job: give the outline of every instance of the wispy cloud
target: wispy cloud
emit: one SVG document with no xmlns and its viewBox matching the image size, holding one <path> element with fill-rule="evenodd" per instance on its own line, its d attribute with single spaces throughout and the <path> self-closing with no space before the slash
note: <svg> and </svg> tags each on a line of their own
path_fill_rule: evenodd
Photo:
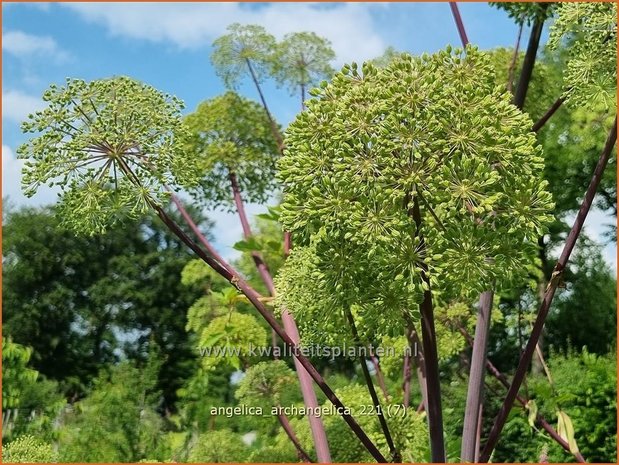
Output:
<svg viewBox="0 0 619 465">
<path fill-rule="evenodd" d="M 18 90 L 2 91 L 2 115 L 4 119 L 15 122 L 20 123 L 26 119 L 28 115 L 43 108 L 45 104 L 41 98 L 30 95 Z"/>
<path fill-rule="evenodd" d="M 274 3 L 258 6 L 233 3 L 66 3 L 62 5 L 75 11 L 88 21 L 103 25 L 114 35 L 156 42 L 169 42 L 181 48 L 195 48 L 210 44 L 216 37 L 224 33 L 227 26 L 234 22 L 258 24 L 263 26 L 278 38 L 289 32 L 312 31 L 331 40 L 340 62 L 372 58 L 384 52 L 385 44 L 374 26 L 372 15 L 373 9 L 385 7 L 371 4 L 351 3 L 329 5 L 305 3 Z"/>
<path fill-rule="evenodd" d="M 56 41 L 52 37 L 46 36 L 41 36 L 29 34 L 18 30 L 3 32 L 2 37 L 2 47 L 3 51 L 19 58 L 24 59 L 34 55 L 41 56 L 60 62 L 66 61 L 69 57 L 68 53 L 60 48 Z"/>
</svg>

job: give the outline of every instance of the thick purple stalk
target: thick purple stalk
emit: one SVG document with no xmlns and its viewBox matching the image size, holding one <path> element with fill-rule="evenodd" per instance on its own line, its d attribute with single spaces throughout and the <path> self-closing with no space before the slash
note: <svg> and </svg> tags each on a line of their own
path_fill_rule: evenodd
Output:
<svg viewBox="0 0 619 465">
<path fill-rule="evenodd" d="M 308 415 L 318 461 L 322 463 L 330 463 L 331 459 L 327 437 L 321 417 L 313 415 Z M 303 366 L 295 359 L 294 361 L 305 405 L 313 411 L 318 411 L 319 405 L 313 386 L 312 379 Z M 245 240 L 252 236 L 251 226 L 245 211 L 244 204 L 236 177 L 234 173 L 230 173 L 230 179 L 235 203 L 242 227 Z M 275 296 L 275 289 L 272 277 L 266 264 L 258 252 L 252 252 L 252 257 L 259 273 L 270 295 Z M 300 337 L 296 323 L 288 311 L 284 309 L 282 313 L 282 322 L 285 330 L 296 345 L 300 344 Z"/>
<path fill-rule="evenodd" d="M 453 17 L 456 24 L 461 41 L 464 48 L 469 44 L 469 42 L 459 10 L 457 2 L 449 2 Z"/>
<path fill-rule="evenodd" d="M 541 118 L 532 126 L 531 130 L 534 132 L 538 132 L 554 114 L 561 106 L 565 100 L 563 97 L 559 97 L 551 106 Z"/>
<path fill-rule="evenodd" d="M 461 462 L 474 462 L 479 450 L 478 434 L 480 419 L 480 410 L 482 404 L 486 356 L 491 319 L 491 314 L 493 299 L 493 292 L 487 291 L 481 294 L 478 313 L 469 374 L 468 388 L 462 437 Z"/>
<path fill-rule="evenodd" d="M 291 441 L 294 445 L 297 450 L 298 455 L 301 460 L 309 463 L 313 461 L 311 459 L 300 443 L 287 417 L 282 414 L 278 414 L 277 417 L 280 424 Z"/>
<path fill-rule="evenodd" d="M 422 344 L 425 363 L 426 387 L 426 409 L 428 416 L 428 421 L 430 437 L 431 455 L 432 462 L 439 463 L 444 463 L 446 459 L 443 429 L 440 382 L 438 362 L 437 344 L 434 321 L 432 295 L 426 263 L 420 263 L 421 278 L 425 286 L 422 302 L 420 306 L 421 318 Z M 420 240 L 420 249 L 425 251 L 425 241 L 421 231 L 421 215 L 416 195 L 413 199 L 412 216 L 417 228 L 417 233 Z"/>
<path fill-rule="evenodd" d="M 229 176 L 235 204 L 242 226 L 243 234 L 245 240 L 249 239 L 252 235 L 251 229 L 248 218 L 246 214 L 240 190 L 236 176 L 233 172 L 230 172 Z M 275 290 L 273 281 L 267 266 L 259 252 L 253 251 L 251 255 L 261 278 L 270 294 L 274 295 Z"/>
<path fill-rule="evenodd" d="M 531 32 L 527 49 L 525 55 L 521 72 L 514 96 L 514 105 L 521 109 L 523 108 L 532 74 L 544 24 L 544 19 L 536 18 L 534 22 Z M 546 4 L 545 9 L 549 6 Z"/>
<path fill-rule="evenodd" d="M 519 364 L 506 397 L 492 428 L 485 447 L 480 457 L 480 462 L 487 462 L 497 442 L 508 415 L 513 405 L 526 374 L 540 337 L 557 287 L 561 280 L 562 275 L 569 259 L 593 202 L 593 200 L 617 138 L 617 117 L 614 122 L 607 139 L 578 213 L 566 240 L 562 253 L 553 270 L 552 276 L 544 294 L 530 337 L 520 359 Z"/>
<path fill-rule="evenodd" d="M 150 203 L 159 217 L 170 230 L 201 259 L 215 271 L 234 286 L 244 295 L 279 336 L 295 358 L 303 366 L 325 395 L 334 405 L 344 420 L 373 457 L 380 463 L 388 463 L 385 458 L 352 416 L 348 414 L 346 408 L 313 365 L 302 353 L 286 332 L 279 324 L 273 315 L 266 307 L 261 300 L 261 296 L 235 271 L 226 264 L 221 264 L 212 256 L 199 247 L 166 213 L 158 204 Z"/>
</svg>

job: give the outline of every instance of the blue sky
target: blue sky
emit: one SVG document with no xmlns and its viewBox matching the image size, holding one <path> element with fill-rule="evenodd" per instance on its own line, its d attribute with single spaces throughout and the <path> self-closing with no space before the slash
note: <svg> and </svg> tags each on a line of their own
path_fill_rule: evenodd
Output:
<svg viewBox="0 0 619 465">
<path fill-rule="evenodd" d="M 22 196 L 19 188 L 20 164 L 14 157 L 15 148 L 24 140 L 18 124 L 27 114 L 41 106 L 40 96 L 51 82 L 62 83 L 66 77 L 92 79 L 118 75 L 129 75 L 182 98 L 191 112 L 200 101 L 221 94 L 225 90 L 209 62 L 212 41 L 224 33 L 227 26 L 234 22 L 260 24 L 278 38 L 289 32 L 312 31 L 330 40 L 337 55 L 335 66 L 352 61 L 361 61 L 378 56 L 389 46 L 416 54 L 435 51 L 449 44 L 457 46 L 460 42 L 448 3 L 345 3 L 335 4 L 285 3 L 71 3 L 3 4 L 3 68 L 3 119 L 2 123 L 3 195 L 8 196 L 13 204 L 39 205 L 54 202 L 57 194 L 44 190 L 29 200 Z M 518 29 L 505 13 L 482 3 L 461 3 L 459 6 L 470 41 L 483 49 L 514 45 Z M 216 245 L 224 255 L 233 256 L 232 244 L 240 238 L 241 230 L 235 216 L 211 211 L 208 215 L 216 221 Z M 265 87 L 266 97 L 277 119 L 284 125 L 291 121 L 298 110 L 298 97 L 290 97 L 285 90 L 268 83 Z M 592 219 L 590 234 L 597 237 L 600 223 L 612 221 L 597 213 Z M 257 98 L 254 88 L 247 83 L 238 90 L 247 97 Z M 614 264 L 614 247 L 606 249 L 607 258 Z M 260 206 L 249 206 L 250 214 L 262 211 Z M 525 29 L 523 42 L 529 37 Z"/>
</svg>

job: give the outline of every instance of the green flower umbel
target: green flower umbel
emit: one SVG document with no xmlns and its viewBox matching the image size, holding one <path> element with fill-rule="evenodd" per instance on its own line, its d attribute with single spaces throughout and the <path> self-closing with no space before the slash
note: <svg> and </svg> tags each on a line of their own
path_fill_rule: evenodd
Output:
<svg viewBox="0 0 619 465">
<path fill-rule="evenodd" d="M 153 205 L 163 205 L 168 197 L 167 185 L 192 185 L 195 175 L 193 165 L 182 152 L 186 133 L 181 117 L 182 102 L 173 96 L 162 93 L 154 88 L 127 77 L 116 77 L 88 82 L 69 78 L 64 86 L 52 85 L 42 97 L 48 104 L 46 108 L 31 115 L 22 125 L 22 131 L 38 134 L 18 148 L 18 157 L 25 160 L 22 183 L 25 194 L 31 197 L 42 184 L 60 187 L 62 217 L 75 230 L 91 234 L 105 230 L 107 226 L 124 217 L 137 217 Z"/>
<path fill-rule="evenodd" d="M 548 224 L 553 203 L 542 179 L 543 159 L 528 117 L 511 104 L 511 95 L 495 85 L 495 76 L 489 57 L 471 46 L 466 51 L 449 49 L 430 56 L 415 58 L 405 55 L 394 59 L 384 70 L 370 64 L 346 66 L 328 83 L 323 83 L 287 131 L 286 150 L 278 164 L 284 188 L 281 221 L 300 243 L 310 245 L 317 256 L 312 263 L 314 276 L 335 292 L 343 305 L 377 306 L 388 313 L 396 309 L 413 311 L 422 299 L 421 270 L 427 266 L 433 290 L 448 298 L 466 294 L 472 296 L 485 289 L 503 286 L 527 270 L 537 239 Z M 418 227 L 411 212 L 417 205 L 421 213 L 421 223 Z M 385 289 L 397 284 L 398 303 Z M 294 288 L 285 303 L 294 308 Z"/>
</svg>

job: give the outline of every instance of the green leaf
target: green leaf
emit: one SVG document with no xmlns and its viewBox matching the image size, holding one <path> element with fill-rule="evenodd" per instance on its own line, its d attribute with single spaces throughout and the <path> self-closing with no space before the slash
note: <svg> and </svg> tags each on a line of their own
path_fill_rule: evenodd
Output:
<svg viewBox="0 0 619 465">
<path fill-rule="evenodd" d="M 258 241 L 255 238 L 251 237 L 246 240 L 239 241 L 233 245 L 233 249 L 243 252 L 249 252 L 258 251 L 262 248 Z"/>
<path fill-rule="evenodd" d="M 537 418 L 538 408 L 536 404 L 535 400 L 529 400 L 526 405 L 527 410 L 529 411 L 528 418 L 528 422 L 531 427 L 534 427 Z"/>
<path fill-rule="evenodd" d="M 574 429 L 573 424 L 570 417 L 563 410 L 558 410 L 557 413 L 558 420 L 557 431 L 561 438 L 565 440 L 569 445 L 570 452 L 574 454 L 579 452 L 579 451 L 574 435 Z"/>
</svg>

